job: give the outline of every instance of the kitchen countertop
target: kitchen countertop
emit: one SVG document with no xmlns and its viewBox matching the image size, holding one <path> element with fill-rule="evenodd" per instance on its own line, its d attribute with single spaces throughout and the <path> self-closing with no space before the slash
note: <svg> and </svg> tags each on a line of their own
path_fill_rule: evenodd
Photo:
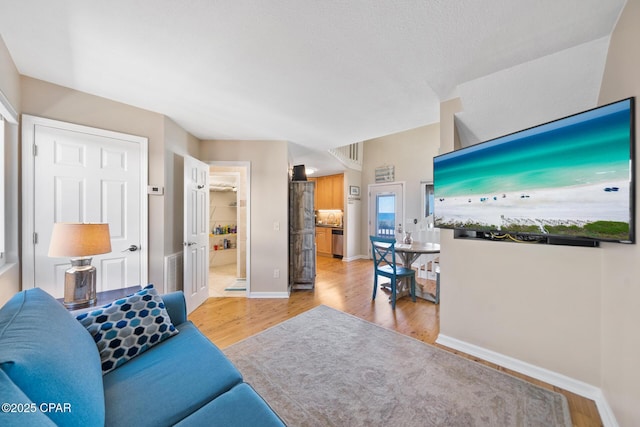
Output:
<svg viewBox="0 0 640 427">
<path fill-rule="evenodd" d="M 343 227 L 338 225 L 322 224 L 316 224 L 315 226 L 317 227 L 326 228 L 343 229 Z"/>
</svg>

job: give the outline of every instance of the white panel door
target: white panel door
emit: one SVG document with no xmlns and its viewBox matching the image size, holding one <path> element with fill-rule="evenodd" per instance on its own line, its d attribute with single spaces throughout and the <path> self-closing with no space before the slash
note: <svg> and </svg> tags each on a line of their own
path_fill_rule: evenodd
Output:
<svg viewBox="0 0 640 427">
<path fill-rule="evenodd" d="M 62 297 L 64 292 L 64 272 L 70 266 L 69 259 L 47 257 L 53 223 L 59 222 L 97 222 L 109 224 L 111 239 L 112 253 L 94 256 L 92 262 L 97 270 L 97 292 L 143 284 L 146 280 L 146 256 L 142 256 L 146 248 L 146 232 L 143 228 L 143 212 L 146 216 L 146 194 L 142 194 L 143 173 L 146 178 L 146 168 L 141 169 L 142 145 L 116 133 L 72 125 L 59 127 L 56 122 L 33 118 L 42 122 L 30 124 L 29 137 L 33 139 L 33 224 L 33 285 L 42 288 L 56 297 Z"/>
<path fill-rule="evenodd" d="M 186 156 L 184 162 L 184 288 L 184 293 L 189 314 L 205 301 L 209 295 L 208 283 L 209 257 L 209 165 L 191 157 Z"/>
</svg>

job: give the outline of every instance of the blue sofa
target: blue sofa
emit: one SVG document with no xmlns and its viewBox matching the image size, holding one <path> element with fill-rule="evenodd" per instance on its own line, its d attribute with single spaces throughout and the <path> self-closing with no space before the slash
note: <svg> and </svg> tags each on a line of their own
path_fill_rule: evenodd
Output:
<svg viewBox="0 0 640 427">
<path fill-rule="evenodd" d="M 38 287 L 18 293 L 0 309 L 0 426 L 120 426 L 284 426 L 283 422 L 254 390 L 244 382 L 240 373 L 216 346 L 212 343 L 187 319 L 184 297 L 181 292 L 162 295 L 162 300 L 172 323 L 179 332 L 103 375 L 98 347 L 89 331 L 54 298 Z"/>
</svg>

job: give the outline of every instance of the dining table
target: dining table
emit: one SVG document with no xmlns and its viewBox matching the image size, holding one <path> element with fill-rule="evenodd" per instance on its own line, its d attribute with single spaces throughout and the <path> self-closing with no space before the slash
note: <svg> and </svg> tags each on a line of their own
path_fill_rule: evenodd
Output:
<svg viewBox="0 0 640 427">
<path fill-rule="evenodd" d="M 412 243 L 396 243 L 395 248 L 396 253 L 402 262 L 402 265 L 407 268 L 411 268 L 412 264 L 423 254 L 440 254 L 440 245 L 432 242 L 422 242 L 413 240 Z M 436 293 L 434 294 L 426 291 L 419 295 L 417 291 L 415 295 L 421 298 L 439 304 L 439 287 L 440 281 L 438 276 L 436 279 Z M 407 280 L 402 280 L 398 287 L 397 292 L 398 296 L 404 296 L 410 292 L 410 285 Z"/>
</svg>

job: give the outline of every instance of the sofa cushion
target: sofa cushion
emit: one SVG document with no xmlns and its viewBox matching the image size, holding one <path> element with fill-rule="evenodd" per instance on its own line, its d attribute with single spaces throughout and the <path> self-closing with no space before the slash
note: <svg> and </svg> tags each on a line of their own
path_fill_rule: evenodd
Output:
<svg viewBox="0 0 640 427">
<path fill-rule="evenodd" d="M 161 295 L 165 305 L 168 314 L 173 324 L 176 326 L 187 321 L 186 307 L 186 303 L 183 291 L 176 291 Z"/>
<path fill-rule="evenodd" d="M 236 385 L 230 390 L 208 404 L 200 410 L 178 423 L 176 427 L 200 426 L 241 427 L 255 426 L 266 427 L 285 427 L 284 423 L 253 388 L 246 383 Z"/>
<path fill-rule="evenodd" d="M 181 333 L 168 339 L 116 369 L 103 376 L 106 407 L 106 426 L 134 425 L 139 426 L 156 426 L 171 425 L 181 420 L 242 381 L 241 375 L 221 351 L 202 334 L 191 322 L 188 321 L 177 326 Z"/>
<path fill-rule="evenodd" d="M 104 398 L 99 354 L 91 336 L 59 302 L 38 287 L 17 293 L 0 310 L 0 368 L 13 383 L 36 405 L 51 403 L 69 404 L 70 411 L 54 411 L 45 413 L 55 424 L 69 426 L 102 426 L 104 422 Z"/>
<path fill-rule="evenodd" d="M 162 299 L 151 284 L 134 294 L 117 300 L 100 308 L 85 312 L 77 316 L 78 321 L 91 333 L 98 348 L 102 364 L 102 371 L 106 373 L 122 365 L 134 357 L 144 352 L 153 346 L 178 333 L 170 319 Z"/>
</svg>

